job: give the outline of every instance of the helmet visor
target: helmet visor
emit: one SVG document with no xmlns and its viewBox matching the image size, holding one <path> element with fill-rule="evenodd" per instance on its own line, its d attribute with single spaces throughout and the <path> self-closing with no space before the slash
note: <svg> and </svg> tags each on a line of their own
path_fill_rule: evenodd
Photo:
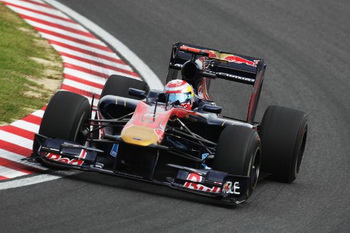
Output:
<svg viewBox="0 0 350 233">
<path fill-rule="evenodd" d="M 169 93 L 169 97 L 168 98 L 169 102 L 173 103 L 177 101 L 178 101 L 181 103 L 179 104 L 184 103 L 191 99 L 191 94 L 189 93 Z"/>
</svg>

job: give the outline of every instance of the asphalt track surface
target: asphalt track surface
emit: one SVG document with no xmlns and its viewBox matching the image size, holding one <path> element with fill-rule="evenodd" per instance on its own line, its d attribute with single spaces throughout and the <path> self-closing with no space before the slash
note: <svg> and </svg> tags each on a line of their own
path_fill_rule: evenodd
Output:
<svg viewBox="0 0 350 233">
<path fill-rule="evenodd" d="M 309 138 L 299 178 L 293 184 L 287 185 L 269 181 L 263 181 L 248 202 L 238 207 L 225 207 L 210 199 L 150 184 L 92 173 L 82 173 L 45 183 L 1 191 L 0 219 L 2 223 L 1 232 L 283 232 L 350 232 L 350 128 L 348 124 L 350 119 L 350 67 L 349 63 L 350 51 L 350 2 L 346 1 L 229 1 L 130 1 L 60 0 L 65 4 L 93 21 L 118 38 L 152 68 L 162 80 L 166 76 L 171 44 L 177 40 L 264 58 L 268 66 L 257 117 L 259 121 L 267 105 L 276 104 L 303 110 L 309 113 Z M 246 109 L 248 89 L 229 85 L 225 82 L 216 82 L 213 86 L 213 97 L 219 105 L 225 106 L 227 114 L 243 116 Z"/>
</svg>

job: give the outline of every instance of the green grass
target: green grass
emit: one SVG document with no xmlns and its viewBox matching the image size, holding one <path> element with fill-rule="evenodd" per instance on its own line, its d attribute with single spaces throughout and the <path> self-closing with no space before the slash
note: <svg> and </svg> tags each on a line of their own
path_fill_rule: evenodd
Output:
<svg viewBox="0 0 350 233">
<path fill-rule="evenodd" d="M 42 39 L 36 31 L 16 14 L 0 3 L 0 125 L 19 119 L 44 106 L 50 97 L 57 89 L 62 78 L 63 71 L 61 58 L 57 52 L 50 46 L 46 40 Z"/>
</svg>

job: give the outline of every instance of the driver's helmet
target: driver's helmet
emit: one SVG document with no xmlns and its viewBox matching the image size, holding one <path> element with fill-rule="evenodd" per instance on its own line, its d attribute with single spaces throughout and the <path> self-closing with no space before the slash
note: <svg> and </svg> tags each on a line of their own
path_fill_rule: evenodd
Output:
<svg viewBox="0 0 350 233">
<path fill-rule="evenodd" d="M 176 103 L 178 100 L 178 105 L 189 110 L 192 108 L 192 105 L 194 101 L 194 92 L 193 88 L 190 84 L 183 80 L 177 79 L 176 79 L 169 82 L 165 85 L 164 93 L 167 94 L 168 101 L 172 103 Z"/>
</svg>

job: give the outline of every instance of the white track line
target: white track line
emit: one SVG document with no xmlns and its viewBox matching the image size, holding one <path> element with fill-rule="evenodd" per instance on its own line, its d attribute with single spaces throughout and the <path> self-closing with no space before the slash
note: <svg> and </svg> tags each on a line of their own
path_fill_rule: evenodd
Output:
<svg viewBox="0 0 350 233">
<path fill-rule="evenodd" d="M 40 127 L 39 125 L 35 124 L 22 120 L 18 120 L 16 121 L 12 123 L 11 122 L 11 126 L 14 126 L 19 128 L 24 129 L 31 132 L 36 133 L 39 131 L 39 127 Z"/>
<path fill-rule="evenodd" d="M 75 33 L 67 31 L 66 30 L 54 27 L 41 23 L 27 19 L 28 23 L 29 23 L 34 27 L 38 28 L 40 33 L 40 30 L 46 30 L 51 32 L 60 34 L 74 38 L 80 40 L 84 41 L 98 45 L 102 46 L 106 46 L 104 43 L 97 39 L 89 37 Z"/>
<path fill-rule="evenodd" d="M 30 115 L 38 116 L 36 117 L 41 117 L 42 119 L 44 112 L 44 110 L 38 110 L 34 112 Z"/>
<path fill-rule="evenodd" d="M 50 22 L 54 21 L 56 25 L 57 24 L 67 27 L 84 32 L 86 32 L 87 31 L 78 24 L 73 23 L 62 20 L 52 17 L 44 15 L 27 10 L 23 9 L 13 6 L 9 5 L 9 9 L 10 7 L 11 9 L 19 14 L 35 18 L 37 18 L 44 21 Z"/>
<path fill-rule="evenodd" d="M 62 178 L 62 177 L 72 175 L 80 173 L 76 171 L 57 171 L 57 172 L 49 174 L 38 175 L 30 177 L 26 177 L 21 179 L 15 180 L 11 180 L 6 182 L 0 183 L 0 190 L 15 188 L 26 186 L 40 183 L 54 180 Z"/>
<path fill-rule="evenodd" d="M 119 58 L 114 55 L 114 53 L 96 48 L 92 47 L 93 46 L 86 45 L 69 40 L 55 36 L 45 33 L 39 31 L 39 32 L 44 38 L 58 42 L 62 43 L 79 48 L 93 52 L 111 57 Z"/>
<path fill-rule="evenodd" d="M 94 82 L 103 85 L 105 84 L 106 80 L 105 78 L 97 76 L 80 71 L 73 69 L 67 67 L 66 69 L 65 67 L 65 74 L 74 76 L 80 78 L 84 80 Z"/>
<path fill-rule="evenodd" d="M 123 67 L 112 67 L 113 69 L 110 69 L 102 67 L 101 66 L 88 63 L 78 60 L 62 55 L 63 61 L 68 63 L 71 64 L 85 68 L 93 70 L 98 72 L 103 73 L 110 75 L 115 73 L 117 71 L 113 70 L 114 69 L 121 69 L 127 71 L 132 71 L 131 67 L 130 66 L 120 65 Z"/>
<path fill-rule="evenodd" d="M 14 169 L 8 168 L 4 166 L 0 166 L 0 176 L 6 177 L 10 179 L 15 178 L 21 176 L 28 175 L 28 174 Z"/>
<path fill-rule="evenodd" d="M 57 11 L 56 9 L 52 9 L 45 7 L 34 4 L 27 2 L 25 2 L 17 0 L 9 0 L 11 1 L 2 0 L 2 2 L 7 3 L 13 4 L 27 8 L 37 11 L 39 11 L 54 15 L 65 18 L 70 19 L 70 18 L 61 12 Z"/>
<path fill-rule="evenodd" d="M 127 70 L 131 70 L 130 66 L 121 64 L 111 61 L 106 60 L 96 56 L 90 55 L 83 53 L 70 49 L 57 45 L 53 45 L 53 46 L 58 52 L 70 54 L 75 56 L 79 57 L 93 61 L 96 61 L 103 64 L 116 67 L 117 68 L 121 68 Z"/>
<path fill-rule="evenodd" d="M 42 170 L 47 170 L 47 168 L 43 167 L 44 166 L 34 164 L 25 160 L 21 160 L 26 157 L 23 156 L 9 151 L 3 150 L 5 149 L 0 149 L 0 158 L 4 158 L 11 161 L 22 164 L 32 167 Z"/>
<path fill-rule="evenodd" d="M 74 81 L 68 79 L 64 79 L 63 82 L 63 84 L 80 89 L 81 90 L 91 92 L 96 94 L 100 94 L 102 91 L 102 89 L 94 87 Z"/>
<path fill-rule="evenodd" d="M 18 135 L 7 132 L 0 129 L 0 140 L 1 140 L 14 144 L 18 145 L 21 147 L 32 150 L 33 141 L 23 137 L 19 136 Z"/>
</svg>

